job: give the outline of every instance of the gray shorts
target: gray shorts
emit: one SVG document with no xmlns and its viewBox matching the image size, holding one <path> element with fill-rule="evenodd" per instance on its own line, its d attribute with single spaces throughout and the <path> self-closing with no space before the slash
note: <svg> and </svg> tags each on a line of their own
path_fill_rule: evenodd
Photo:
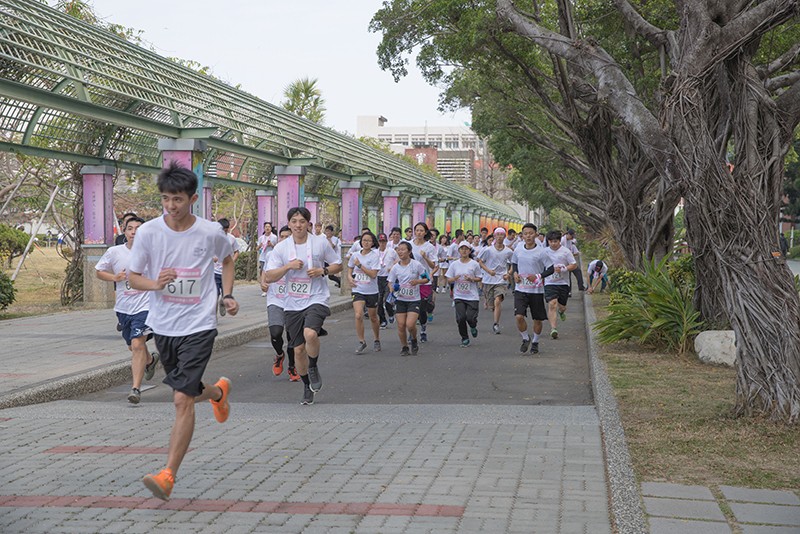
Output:
<svg viewBox="0 0 800 534">
<path fill-rule="evenodd" d="M 488 304 L 490 310 L 494 310 L 495 304 L 495 298 L 499 297 L 504 300 L 508 291 L 508 285 L 506 281 L 498 284 L 484 284 L 483 287 L 484 294 L 486 297 Z"/>
<path fill-rule="evenodd" d="M 284 326 L 285 322 L 285 313 L 283 308 L 279 306 L 275 305 L 269 305 L 267 308 L 267 312 L 268 326 Z"/>
<path fill-rule="evenodd" d="M 324 323 L 324 321 L 331 313 L 329 307 L 321 304 L 313 304 L 303 310 L 293 311 L 285 311 L 285 330 L 289 338 L 289 348 L 294 348 L 305 343 L 303 329 L 308 328 L 315 330 L 318 334 Z"/>
</svg>

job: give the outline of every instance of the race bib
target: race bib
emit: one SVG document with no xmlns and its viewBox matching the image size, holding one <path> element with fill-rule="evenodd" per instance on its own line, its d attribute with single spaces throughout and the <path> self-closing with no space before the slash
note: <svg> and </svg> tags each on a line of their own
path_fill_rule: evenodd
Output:
<svg viewBox="0 0 800 534">
<path fill-rule="evenodd" d="M 275 292 L 278 298 L 283 299 L 286 297 L 287 293 L 287 285 L 285 281 L 282 281 L 282 282 L 276 285 Z"/>
<path fill-rule="evenodd" d="M 468 296 L 471 294 L 470 287 L 471 284 L 468 282 L 457 282 L 454 287 L 454 295 L 461 296 Z"/>
<path fill-rule="evenodd" d="M 131 296 L 139 294 L 143 292 L 143 291 L 132 289 L 129 282 L 127 279 L 124 282 L 124 286 L 123 295 L 127 296 Z M 118 284 L 122 282 L 117 282 Z"/>
<path fill-rule="evenodd" d="M 416 297 L 416 292 L 415 287 L 409 284 L 404 284 L 400 286 L 399 297 L 412 298 Z"/>
<path fill-rule="evenodd" d="M 521 281 L 518 285 L 522 288 L 528 288 L 530 289 L 535 288 L 539 288 L 543 286 L 541 275 L 539 274 L 534 275 L 534 281 L 530 281 L 527 277 L 530 276 L 521 274 L 520 273 Z"/>
<path fill-rule="evenodd" d="M 167 284 L 161 292 L 164 301 L 183 305 L 191 305 L 200 303 L 202 291 L 201 282 L 201 269 L 193 269 L 175 268 L 177 275 L 174 281 Z"/>
<path fill-rule="evenodd" d="M 306 299 L 310 297 L 311 293 L 311 278 L 294 278 L 287 281 L 287 292 L 290 297 L 301 299 Z"/>
<path fill-rule="evenodd" d="M 365 284 L 369 283 L 371 279 L 366 273 L 360 272 L 354 272 L 354 278 L 357 284 L 362 285 L 360 284 Z"/>
<path fill-rule="evenodd" d="M 563 264 L 559 264 L 554 266 L 555 267 L 559 267 L 563 270 L 560 272 L 555 272 L 551 275 L 550 279 L 551 283 L 553 281 L 559 281 L 564 279 L 564 275 L 566 274 L 566 266 L 562 265 Z"/>
</svg>

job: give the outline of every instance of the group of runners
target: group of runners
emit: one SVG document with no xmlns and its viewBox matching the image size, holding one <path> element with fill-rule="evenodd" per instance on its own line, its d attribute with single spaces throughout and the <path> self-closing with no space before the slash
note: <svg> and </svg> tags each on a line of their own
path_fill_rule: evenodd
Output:
<svg viewBox="0 0 800 534">
<path fill-rule="evenodd" d="M 461 347 L 468 347 L 477 334 L 481 297 L 492 314 L 492 333 L 499 334 L 503 302 L 512 292 L 516 326 L 522 338 L 521 353 L 537 353 L 544 322 L 549 321 L 551 338 L 558 339 L 557 320 L 564 321 L 569 292 L 569 273 L 578 267 L 571 249 L 562 245 L 561 231 L 550 231 L 541 243 L 535 224 L 525 224 L 519 236 L 500 227 L 472 237 L 457 229 L 451 244 L 421 222 L 406 230 L 406 239 L 401 239 L 401 228 L 393 228 L 388 236 L 364 229 L 344 262 L 337 242 L 331 239 L 332 230 L 315 234 L 308 209 L 296 206 L 287 212 L 288 223 L 274 235 L 270 224 L 259 242 L 262 264 L 260 284 L 266 298 L 268 323 L 274 355 L 272 370 L 279 377 L 286 362 L 290 380 L 304 383 L 301 404 L 311 405 L 323 384 L 319 363 L 324 320 L 330 315 L 328 278 L 343 274 L 351 287 L 357 339 L 356 354 L 367 352 L 366 323 L 371 328 L 373 351 L 384 350 L 379 333 L 394 322 L 402 357 L 418 354 L 421 343 L 429 342 L 427 327 L 433 319 L 437 293 L 450 292 Z M 147 222 L 135 216 L 123 222 L 127 243 L 110 248 L 97 265 L 98 278 L 116 283 L 117 297 L 115 308 L 124 338 L 132 352 L 133 385 L 128 400 L 138 404 L 142 379 L 152 379 L 159 360 L 166 375 L 163 382 L 172 388 L 175 413 L 166 465 L 160 472 L 143 477 L 144 485 L 157 497 L 168 501 L 181 463 L 191 440 L 195 423 L 194 404 L 208 399 L 220 424 L 228 419 L 231 381 L 223 376 L 211 385 L 202 379 L 217 335 L 217 313 L 235 316 L 240 308 L 233 294 L 236 242 L 221 224 L 193 216 L 190 208 L 197 199 L 197 178 L 191 171 L 174 164 L 160 172 L 157 182 L 165 215 Z M 157 352 L 149 352 L 146 342 L 153 335 Z M 528 311 L 532 322 L 529 333 Z"/>
</svg>

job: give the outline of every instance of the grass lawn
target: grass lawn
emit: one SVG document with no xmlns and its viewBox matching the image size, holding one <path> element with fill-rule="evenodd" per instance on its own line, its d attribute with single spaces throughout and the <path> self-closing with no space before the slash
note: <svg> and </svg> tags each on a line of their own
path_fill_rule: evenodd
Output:
<svg viewBox="0 0 800 534">
<path fill-rule="evenodd" d="M 0 320 L 24 316 L 65 311 L 69 309 L 61 306 L 60 301 L 60 288 L 65 275 L 67 262 L 56 253 L 55 248 L 48 248 L 33 248 L 26 259 L 14 285 L 17 290 L 15 302 L 0 314 Z M 15 258 L 12 269 L 4 267 L 4 271 L 11 277 L 20 258 Z"/>
<path fill-rule="evenodd" d="M 777 424 L 758 418 L 736 418 L 732 416 L 736 375 L 732 368 L 702 364 L 696 357 L 684 358 L 639 347 L 633 344 L 615 344 L 602 347 L 602 353 L 617 400 L 636 475 L 640 481 L 664 481 L 711 486 L 728 485 L 770 489 L 795 489 L 800 487 L 800 428 Z M 593 300 L 598 319 L 606 315 L 607 295 L 594 295 Z"/>
</svg>

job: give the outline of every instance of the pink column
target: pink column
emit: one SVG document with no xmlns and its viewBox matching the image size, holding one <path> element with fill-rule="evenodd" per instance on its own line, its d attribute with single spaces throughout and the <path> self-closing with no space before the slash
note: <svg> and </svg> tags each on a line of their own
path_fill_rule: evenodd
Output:
<svg viewBox="0 0 800 534">
<path fill-rule="evenodd" d="M 275 205 L 275 191 L 271 190 L 256 190 L 257 203 L 258 223 L 258 235 L 262 234 L 265 222 L 269 222 L 276 226 L 274 211 Z"/>
<path fill-rule="evenodd" d="M 115 167 L 102 165 L 100 166 L 85 166 L 80 169 L 83 177 L 84 229 L 84 245 L 113 245 L 114 241 L 113 177 L 115 173 Z"/>
<path fill-rule="evenodd" d="M 297 166 L 275 166 L 274 170 L 277 180 L 277 207 L 276 226 L 279 228 L 288 223 L 287 215 L 290 208 L 303 206 L 304 193 L 303 184 L 305 172 L 305 168 Z"/>
<path fill-rule="evenodd" d="M 312 223 L 322 222 L 319 220 L 320 216 L 320 201 L 318 197 L 309 196 L 305 197 L 304 205 L 306 209 L 308 209 L 311 214 Z"/>
<path fill-rule="evenodd" d="M 356 181 L 352 182 L 340 181 L 339 186 L 342 197 L 341 214 L 342 240 L 346 243 L 352 243 L 354 236 L 359 235 L 362 225 L 362 201 L 360 192 L 361 182 Z"/>
<path fill-rule="evenodd" d="M 197 200 L 191 209 L 194 214 L 207 219 L 212 218 L 210 198 L 210 186 L 204 181 L 203 154 L 207 146 L 204 141 L 196 139 L 158 139 L 158 147 L 162 154 L 162 167 L 167 168 L 173 160 L 181 166 L 194 172 L 198 179 Z"/>
<path fill-rule="evenodd" d="M 426 206 L 427 198 L 423 197 L 418 198 L 412 198 L 412 227 L 419 222 L 426 222 L 426 217 L 427 215 L 426 210 Z"/>
<path fill-rule="evenodd" d="M 399 191 L 382 191 L 383 201 L 383 232 L 389 235 L 391 228 L 400 226 Z"/>
</svg>

